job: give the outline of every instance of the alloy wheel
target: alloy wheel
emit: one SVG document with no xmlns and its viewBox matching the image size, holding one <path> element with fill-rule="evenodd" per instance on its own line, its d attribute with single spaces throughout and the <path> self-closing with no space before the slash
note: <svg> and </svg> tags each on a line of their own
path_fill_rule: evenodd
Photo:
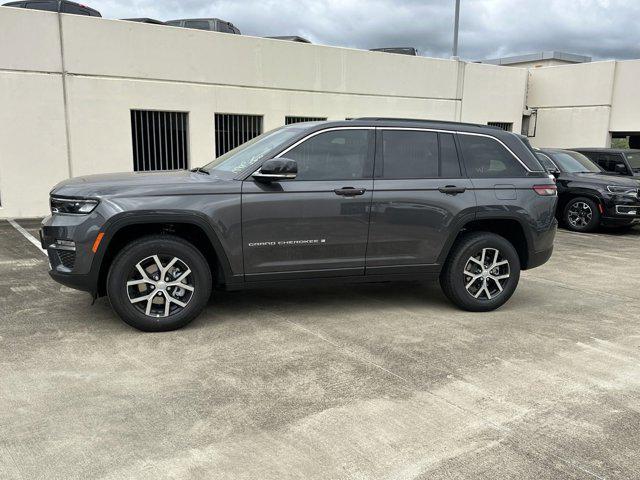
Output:
<svg viewBox="0 0 640 480">
<path fill-rule="evenodd" d="M 465 287 L 468 293 L 474 298 L 479 299 L 492 300 L 503 292 L 504 288 L 510 277 L 510 266 L 508 261 L 504 258 L 499 250 L 494 248 L 483 248 L 480 252 L 470 257 L 466 263 L 463 271 L 465 282 Z"/>
<path fill-rule="evenodd" d="M 571 205 L 568 211 L 567 218 L 568 222 L 575 228 L 581 229 L 586 227 L 591 221 L 593 217 L 593 212 L 591 208 L 586 202 L 578 201 Z"/>
<path fill-rule="evenodd" d="M 184 261 L 174 256 L 152 255 L 138 262 L 131 271 L 126 281 L 127 294 L 130 302 L 141 312 L 148 316 L 155 317 L 166 317 L 178 313 L 184 309 L 192 298 L 195 290 L 191 270 Z"/>
</svg>

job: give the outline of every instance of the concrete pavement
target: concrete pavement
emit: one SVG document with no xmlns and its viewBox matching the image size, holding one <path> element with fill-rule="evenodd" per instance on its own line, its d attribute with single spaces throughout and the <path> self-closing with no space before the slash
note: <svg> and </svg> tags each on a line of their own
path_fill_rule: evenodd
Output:
<svg viewBox="0 0 640 480">
<path fill-rule="evenodd" d="M 0 479 L 125 479 L 138 478 L 253 479 L 477 479 L 640 478 L 640 231 L 583 235 L 559 231 L 554 258 L 544 267 L 524 273 L 514 297 L 496 313 L 476 314 L 460 311 L 447 302 L 435 284 L 400 284 L 216 293 L 204 314 L 182 331 L 147 335 L 131 329 L 113 314 L 105 298 L 92 305 L 89 295 L 62 287 L 48 278 L 46 258 L 5 221 L 0 221 Z M 27 231 L 36 232 L 37 222 L 18 221 Z"/>
</svg>

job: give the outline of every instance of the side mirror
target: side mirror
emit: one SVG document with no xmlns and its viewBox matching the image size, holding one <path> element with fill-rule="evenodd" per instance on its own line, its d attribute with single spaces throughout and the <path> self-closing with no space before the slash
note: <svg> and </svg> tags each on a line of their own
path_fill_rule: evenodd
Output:
<svg viewBox="0 0 640 480">
<path fill-rule="evenodd" d="M 615 166 L 615 170 L 614 168 L 615 173 L 626 175 L 628 173 L 625 165 L 621 163 L 617 163 Z"/>
<path fill-rule="evenodd" d="M 269 183 L 274 181 L 295 179 L 298 171 L 297 166 L 297 162 L 294 160 L 283 158 L 275 158 L 266 161 L 259 170 L 252 175 L 252 176 L 256 181 L 264 183 Z"/>
</svg>

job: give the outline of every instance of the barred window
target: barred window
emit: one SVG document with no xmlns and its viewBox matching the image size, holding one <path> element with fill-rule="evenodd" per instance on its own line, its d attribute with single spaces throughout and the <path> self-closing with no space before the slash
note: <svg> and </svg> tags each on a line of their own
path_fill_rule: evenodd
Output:
<svg viewBox="0 0 640 480">
<path fill-rule="evenodd" d="M 259 115 L 216 114 L 215 115 L 215 142 L 216 158 L 261 134 L 263 127 L 263 117 Z"/>
<path fill-rule="evenodd" d="M 133 171 L 174 170 L 188 168 L 188 112 L 176 112 L 141 110 L 131 110 L 131 123 L 133 154 Z"/>
</svg>

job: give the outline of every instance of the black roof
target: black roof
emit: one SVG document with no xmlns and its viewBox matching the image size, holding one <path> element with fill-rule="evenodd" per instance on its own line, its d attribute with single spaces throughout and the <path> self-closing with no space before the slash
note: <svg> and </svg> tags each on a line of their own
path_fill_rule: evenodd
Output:
<svg viewBox="0 0 640 480">
<path fill-rule="evenodd" d="M 298 36 L 269 36 L 264 38 L 290 41 L 302 43 L 311 43 L 310 41 L 302 37 Z"/>
<path fill-rule="evenodd" d="M 611 148 L 572 148 L 568 150 L 579 151 L 593 152 L 610 153 L 636 153 L 640 152 L 640 149 L 633 149 Z"/>
<path fill-rule="evenodd" d="M 165 22 L 158 20 L 150 18 L 144 17 L 140 18 L 125 18 L 120 20 L 126 21 L 130 21 L 134 22 L 145 23 L 156 24 L 165 25 Z"/>
<path fill-rule="evenodd" d="M 417 49 L 414 47 L 385 47 L 383 48 L 374 48 L 369 50 L 371 51 L 400 54 L 407 55 L 417 56 Z"/>
<path fill-rule="evenodd" d="M 470 127 L 474 127 L 496 131 L 505 132 L 505 130 L 495 126 L 491 126 L 482 124 L 439 120 L 418 119 L 387 117 L 361 117 L 349 120 L 350 122 L 357 121 L 374 122 L 378 123 L 393 124 L 399 123 L 402 124 L 419 124 L 423 126 L 443 126 Z"/>
</svg>

